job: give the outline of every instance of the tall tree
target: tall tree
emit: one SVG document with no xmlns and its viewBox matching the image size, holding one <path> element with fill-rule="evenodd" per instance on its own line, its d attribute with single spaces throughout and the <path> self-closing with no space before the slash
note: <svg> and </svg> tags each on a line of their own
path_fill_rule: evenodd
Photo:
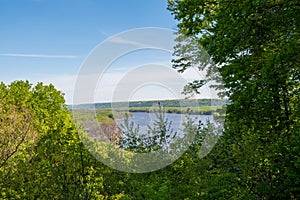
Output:
<svg viewBox="0 0 300 200">
<path fill-rule="evenodd" d="M 299 10 L 300 6 L 297 0 L 260 1 L 256 0 L 238 1 L 208 0 L 169 0 L 169 9 L 178 21 L 179 33 L 190 37 L 206 50 L 218 67 L 222 77 L 224 86 L 227 90 L 226 94 L 230 99 L 231 104 L 227 107 L 226 130 L 222 139 L 223 143 L 217 146 L 224 146 L 218 153 L 226 156 L 222 165 L 230 170 L 239 168 L 239 173 L 242 174 L 241 184 L 258 198 L 299 198 L 299 164 L 299 152 L 289 150 L 292 149 L 299 149 L 299 144 L 291 140 L 299 141 L 299 109 L 300 43 L 299 30 L 300 14 Z M 175 66 L 182 66 L 182 71 L 187 64 L 186 55 L 177 50 L 177 57 L 174 61 Z M 285 174 L 289 174 L 287 182 Z"/>
</svg>

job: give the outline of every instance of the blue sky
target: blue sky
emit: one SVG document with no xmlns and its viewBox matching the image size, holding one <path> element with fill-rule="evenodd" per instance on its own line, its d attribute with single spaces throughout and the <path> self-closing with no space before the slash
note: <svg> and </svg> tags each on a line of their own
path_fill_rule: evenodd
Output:
<svg viewBox="0 0 300 200">
<path fill-rule="evenodd" d="M 0 0 L 0 25 L 1 29 L 0 34 L 0 81 L 7 83 L 16 80 L 28 80 L 34 83 L 39 82 L 43 82 L 47 84 L 52 83 L 60 90 L 65 93 L 66 103 L 73 103 L 72 98 L 75 78 L 82 64 L 91 51 L 100 43 L 104 41 L 111 36 L 131 29 L 147 27 L 158 27 L 176 30 L 176 22 L 167 9 L 167 0 Z M 116 62 L 116 66 L 125 67 L 135 63 L 139 63 L 139 60 L 153 62 L 169 63 L 171 57 L 171 53 L 167 54 L 165 52 L 155 53 L 150 51 L 146 51 Z M 109 102 L 109 98 L 101 100 Z"/>
</svg>

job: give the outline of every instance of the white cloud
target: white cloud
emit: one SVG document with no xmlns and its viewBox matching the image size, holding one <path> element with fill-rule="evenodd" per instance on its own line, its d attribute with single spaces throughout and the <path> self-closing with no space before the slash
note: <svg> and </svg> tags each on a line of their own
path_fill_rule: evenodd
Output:
<svg viewBox="0 0 300 200">
<path fill-rule="evenodd" d="M 74 59 L 79 58 L 79 56 L 71 55 L 55 55 L 39 54 L 26 54 L 10 53 L 0 53 L 0 56 L 11 57 L 23 57 L 40 58 L 46 58 L 63 59 Z"/>
<path fill-rule="evenodd" d="M 142 43 L 126 39 L 122 37 L 118 36 L 119 37 L 113 37 L 108 41 L 110 42 L 118 44 L 122 44 L 133 45 L 139 47 L 144 47 L 149 45 Z"/>
</svg>

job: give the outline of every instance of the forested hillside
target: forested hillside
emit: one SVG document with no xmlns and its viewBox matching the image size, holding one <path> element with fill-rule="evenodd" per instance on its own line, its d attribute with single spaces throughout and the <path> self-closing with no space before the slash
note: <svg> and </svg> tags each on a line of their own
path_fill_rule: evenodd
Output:
<svg viewBox="0 0 300 200">
<path fill-rule="evenodd" d="M 103 103 L 87 104 L 71 105 L 67 106 L 71 109 L 97 109 L 95 110 L 102 109 L 116 107 L 123 107 L 121 106 L 132 108 L 141 108 L 150 107 L 158 103 L 159 102 L 162 106 L 166 108 L 173 107 L 177 108 L 180 107 L 192 107 L 199 106 L 197 107 L 210 106 L 221 106 L 229 103 L 228 101 L 219 99 L 182 99 L 178 100 L 151 100 L 145 101 L 147 100 L 141 101 L 137 101 L 123 102 Z"/>
</svg>

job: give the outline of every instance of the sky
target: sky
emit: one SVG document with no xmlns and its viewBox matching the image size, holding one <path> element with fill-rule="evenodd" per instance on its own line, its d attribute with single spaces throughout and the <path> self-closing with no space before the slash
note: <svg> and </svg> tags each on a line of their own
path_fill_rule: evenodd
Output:
<svg viewBox="0 0 300 200">
<path fill-rule="evenodd" d="M 150 77 L 156 77 L 158 72 L 150 71 L 140 74 L 133 70 L 147 65 L 150 69 L 159 66 L 171 66 L 172 52 L 163 50 L 151 49 L 141 49 L 129 52 L 113 60 L 100 77 L 98 73 L 93 99 L 85 99 L 84 94 L 74 100 L 74 92 L 77 79 L 82 69 L 92 52 L 107 41 L 120 45 L 127 45 L 126 48 L 137 44 L 134 38 L 124 40 L 122 33 L 130 30 L 141 29 L 148 27 L 157 27 L 172 31 L 176 30 L 176 22 L 167 9 L 167 0 L 0 0 L 0 81 L 7 84 L 16 80 L 28 80 L 32 83 L 42 82 L 46 84 L 52 83 L 56 88 L 64 93 L 67 104 L 80 103 L 104 102 L 111 101 L 120 83 L 124 88 L 128 84 L 127 76 L 134 80 L 137 77 L 145 76 Z M 164 94 L 168 93 L 168 88 L 158 83 L 137 85 L 142 82 L 136 84 L 132 91 L 121 90 L 125 93 L 130 93 L 131 100 L 162 98 L 170 98 L 171 92 L 169 96 Z M 120 46 L 115 46 L 103 52 L 105 53 L 117 51 Z M 185 74 L 190 79 L 195 79 L 195 72 L 191 71 Z M 100 59 L 94 62 L 95 67 L 102 64 Z"/>
</svg>

